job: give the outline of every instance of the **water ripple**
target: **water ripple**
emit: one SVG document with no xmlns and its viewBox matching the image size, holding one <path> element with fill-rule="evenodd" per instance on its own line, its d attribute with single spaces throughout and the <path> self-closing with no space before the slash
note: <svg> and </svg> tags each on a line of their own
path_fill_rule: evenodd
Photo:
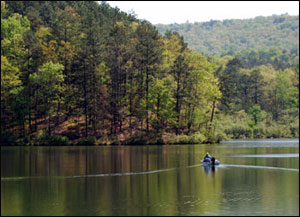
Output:
<svg viewBox="0 0 300 217">
<path fill-rule="evenodd" d="M 40 179 L 44 178 L 55 179 L 64 179 L 79 178 L 100 177 L 107 177 L 124 176 L 143 175 L 159 173 L 163 172 L 167 172 L 177 170 L 183 168 L 171 168 L 169 169 L 164 169 L 156 170 L 141 172 L 133 172 L 117 173 L 97 174 L 82 175 L 68 176 L 34 176 L 14 177 L 1 177 L 1 181 L 16 181 L 30 179 Z M 243 165 L 229 164 L 220 164 L 222 165 L 218 165 L 215 167 L 222 168 L 236 167 L 239 168 L 247 168 L 264 169 L 281 170 L 299 172 L 299 169 L 273 167 L 261 166 Z M 202 166 L 202 164 L 194 164 L 196 165 L 192 165 L 185 167 L 188 168 L 193 168 Z"/>
<path fill-rule="evenodd" d="M 230 157 L 239 158 L 239 157 L 244 158 L 299 158 L 299 153 L 295 154 L 269 154 L 253 155 L 226 155 L 226 157 Z"/>
<path fill-rule="evenodd" d="M 223 143 L 279 143 L 283 144 L 288 143 L 298 143 L 299 145 L 299 139 L 284 139 L 280 140 L 280 139 L 275 140 L 271 139 L 265 139 L 261 140 L 240 140 L 224 141 L 220 142 Z"/>
<path fill-rule="evenodd" d="M 299 172 L 299 169 L 289 168 L 272 167 L 264 166 L 258 166 L 248 165 L 244 165 L 228 164 L 223 164 L 218 167 L 220 168 L 234 167 L 243 168 L 247 168 L 264 169 L 279 170 L 292 171 Z"/>
<path fill-rule="evenodd" d="M 222 141 L 221 143 L 222 145 L 215 146 L 218 148 L 299 148 L 299 140 L 294 139 L 286 140 L 275 140 L 269 139 L 271 140 L 242 140 L 226 141 Z"/>
<path fill-rule="evenodd" d="M 148 171 L 144 172 L 134 172 L 116 173 L 98 174 L 81 175 L 69 176 L 33 176 L 15 177 L 1 177 L 1 181 L 15 181 L 29 179 L 40 179 L 44 178 L 57 179 L 62 179 L 79 178 L 98 177 L 108 177 L 121 176 L 125 176 L 142 175 L 159 173 L 164 172 L 173 171 L 179 169 L 177 168 L 172 168 L 168 169 L 165 169 Z"/>
</svg>

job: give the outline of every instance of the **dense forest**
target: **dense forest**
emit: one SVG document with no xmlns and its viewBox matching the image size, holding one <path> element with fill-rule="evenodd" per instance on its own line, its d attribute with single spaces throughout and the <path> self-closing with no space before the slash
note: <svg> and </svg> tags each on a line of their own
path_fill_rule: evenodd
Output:
<svg viewBox="0 0 300 217">
<path fill-rule="evenodd" d="M 175 31 L 182 35 L 188 43 L 190 48 L 200 53 L 207 55 L 213 55 L 222 56 L 226 54 L 232 55 L 247 50 L 267 50 L 271 47 L 276 47 L 283 51 L 284 55 L 292 57 L 290 61 L 297 61 L 293 58 L 299 55 L 299 16 L 290 16 L 286 14 L 284 15 L 275 15 L 267 17 L 260 16 L 252 19 L 232 19 L 220 21 L 216 20 L 212 20 L 208 22 L 201 22 L 177 24 L 177 23 L 167 25 L 159 24 L 155 25 L 160 33 L 164 33 L 167 31 Z"/>
<path fill-rule="evenodd" d="M 200 45 L 200 50 L 190 48 L 186 38 L 181 35 L 181 31 L 166 31 L 163 35 L 150 23 L 111 7 L 105 2 L 81 1 L 1 1 L 1 145 L 92 145 L 147 144 L 179 144 L 208 142 L 217 142 L 225 139 L 248 138 L 268 138 L 299 137 L 299 53 L 298 49 L 299 33 L 299 25 L 293 23 L 293 17 L 284 17 L 278 20 L 279 25 L 288 25 L 280 30 L 287 31 L 288 44 L 273 43 L 272 47 L 257 45 L 259 48 L 251 46 L 251 50 L 231 50 L 237 53 L 227 53 L 228 49 L 219 48 L 211 54 L 196 41 L 190 45 Z M 206 27 L 216 29 L 220 25 L 233 25 L 224 21 Z M 211 35 L 200 32 L 193 33 L 221 42 Z M 262 33 L 268 27 L 260 25 L 256 31 Z M 261 41 L 258 36 L 252 34 L 252 41 Z M 221 51 L 225 54 L 220 56 L 205 56 L 216 54 Z M 269 20 L 269 18 L 255 18 L 261 20 Z M 272 33 L 276 34 L 278 29 L 274 28 Z M 254 29 L 250 24 L 249 31 Z"/>
</svg>

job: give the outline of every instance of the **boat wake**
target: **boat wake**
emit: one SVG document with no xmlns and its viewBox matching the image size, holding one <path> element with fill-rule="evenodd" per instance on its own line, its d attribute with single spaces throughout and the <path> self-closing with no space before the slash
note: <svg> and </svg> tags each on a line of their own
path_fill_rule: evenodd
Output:
<svg viewBox="0 0 300 217">
<path fill-rule="evenodd" d="M 228 155 L 225 157 L 236 158 L 299 158 L 299 154 L 261 154 L 257 155 Z"/>
<path fill-rule="evenodd" d="M 222 164 L 218 165 L 215 165 L 215 167 L 220 168 L 228 168 L 232 167 L 239 168 L 262 169 L 279 170 L 291 171 L 298 172 L 299 172 L 299 169 L 289 168 L 272 167 L 264 166 L 245 165 L 229 164 Z M 187 168 L 192 168 L 196 167 L 203 166 L 202 164 L 195 164 L 197 165 L 187 166 Z"/>
<path fill-rule="evenodd" d="M 55 179 L 61 179 L 80 178 L 99 177 L 105 177 L 124 176 L 145 175 L 149 174 L 153 174 L 157 173 L 173 171 L 179 169 L 177 168 L 169 168 L 171 169 L 166 169 L 156 170 L 141 172 L 134 172 L 116 173 L 97 174 L 80 175 L 70 176 L 33 176 L 15 177 L 1 177 L 1 181 L 14 181 L 30 179 L 40 179 L 44 178 Z"/>
<path fill-rule="evenodd" d="M 153 174 L 157 173 L 166 172 L 177 170 L 177 168 L 171 168 L 169 169 L 165 169 L 157 170 L 142 172 L 135 172 L 119 173 L 103 174 L 99 174 L 83 175 L 74 176 L 64 177 L 65 178 L 76 178 L 93 177 L 100 177 L 117 176 L 127 176 L 140 175 Z"/>
<path fill-rule="evenodd" d="M 299 169 L 289 168 L 272 167 L 265 166 L 261 166 L 247 165 L 242 165 L 228 164 L 224 164 L 219 167 L 223 168 L 234 167 L 241 168 L 245 168 L 262 169 L 277 170 L 281 170 L 290 171 L 299 172 Z"/>
<path fill-rule="evenodd" d="M 14 177 L 1 177 L 1 182 L 4 181 L 17 181 L 31 179 L 68 179 L 81 178 L 102 177 L 111 177 L 124 176 L 145 175 L 158 173 L 167 172 L 178 170 L 184 168 L 172 168 L 168 169 L 164 169 L 148 171 L 140 172 L 134 172 L 116 173 L 96 174 L 81 175 L 69 176 L 34 176 Z M 299 174 L 299 169 L 289 168 L 270 167 L 266 166 L 241 165 L 231 164 L 219 164 L 221 165 L 217 165 L 214 167 L 221 168 L 229 168 L 233 167 L 238 168 L 262 169 L 277 170 L 281 170 L 298 172 Z M 184 167 L 186 168 L 194 168 L 204 166 L 201 164 L 196 164 L 194 165 Z"/>
</svg>

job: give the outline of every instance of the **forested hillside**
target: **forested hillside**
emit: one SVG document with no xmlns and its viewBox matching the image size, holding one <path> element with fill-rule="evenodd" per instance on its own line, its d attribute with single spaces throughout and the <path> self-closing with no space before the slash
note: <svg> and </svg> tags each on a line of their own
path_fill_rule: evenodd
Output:
<svg viewBox="0 0 300 217">
<path fill-rule="evenodd" d="M 201 22 L 177 24 L 178 23 L 166 25 L 160 24 L 156 25 L 159 32 L 163 34 L 168 30 L 177 32 L 182 35 L 189 45 L 189 48 L 206 55 L 214 55 L 219 56 L 224 54 L 228 54 L 230 55 L 248 50 L 263 50 L 268 49 L 271 47 L 276 47 L 293 57 L 299 55 L 299 16 L 279 15 L 275 15 L 268 17 L 262 17 L 262 16 L 251 19 L 233 19 L 221 21 L 213 20 L 206 22 Z"/>
<path fill-rule="evenodd" d="M 1 1 L 1 145 L 79 145 L 193 143 L 206 142 L 216 142 L 223 139 L 248 138 L 299 137 L 299 65 L 282 57 L 285 51 L 269 48 L 243 53 L 238 56 L 209 57 L 192 50 L 182 36 L 176 32 L 169 31 L 162 36 L 153 25 L 146 21 L 138 20 L 133 16 L 111 7 L 106 2 L 80 1 Z M 298 44 L 293 38 L 290 43 Z M 293 49 L 286 47 L 288 53 Z"/>
</svg>

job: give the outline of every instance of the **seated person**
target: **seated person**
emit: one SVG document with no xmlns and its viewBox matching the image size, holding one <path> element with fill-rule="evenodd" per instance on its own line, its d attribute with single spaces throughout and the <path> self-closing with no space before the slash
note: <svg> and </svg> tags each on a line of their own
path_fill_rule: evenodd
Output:
<svg viewBox="0 0 300 217">
<path fill-rule="evenodd" d="M 207 154 L 206 152 L 205 158 L 204 156 L 204 161 L 211 161 L 211 157 L 208 152 Z"/>
</svg>

